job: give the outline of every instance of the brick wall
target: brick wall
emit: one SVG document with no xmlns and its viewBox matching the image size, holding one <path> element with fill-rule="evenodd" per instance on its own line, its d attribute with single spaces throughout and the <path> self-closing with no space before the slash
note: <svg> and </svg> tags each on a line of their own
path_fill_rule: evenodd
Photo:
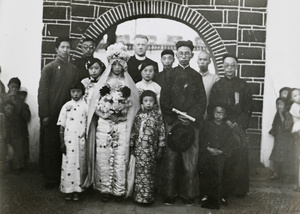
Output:
<svg viewBox="0 0 300 214">
<path fill-rule="evenodd" d="M 238 75 L 249 83 L 254 95 L 254 111 L 248 132 L 254 134 L 261 134 L 261 128 L 263 92 L 265 70 L 265 49 L 266 27 L 266 12 L 267 0 L 176 0 L 171 2 L 162 0 L 139 1 L 129 0 L 99 0 L 95 1 L 85 0 L 44 0 L 44 8 L 43 23 L 44 21 L 42 52 L 42 66 L 54 59 L 55 55 L 54 48 L 54 42 L 56 37 L 61 36 L 69 36 L 75 41 L 72 45 L 72 57 L 79 57 L 81 54 L 81 42 L 82 38 L 89 37 L 98 39 L 112 27 L 118 24 L 131 19 L 142 17 L 161 17 L 179 21 L 190 26 L 199 34 L 215 57 L 214 62 L 220 74 L 223 75 L 221 58 L 223 54 L 227 52 L 235 54 L 239 57 L 239 65 Z"/>
</svg>

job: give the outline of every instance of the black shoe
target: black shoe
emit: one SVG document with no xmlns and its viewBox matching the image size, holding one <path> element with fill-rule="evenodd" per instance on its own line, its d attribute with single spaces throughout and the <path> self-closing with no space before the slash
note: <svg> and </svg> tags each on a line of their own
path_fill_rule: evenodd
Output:
<svg viewBox="0 0 300 214">
<path fill-rule="evenodd" d="M 172 196 L 174 197 L 169 197 L 164 200 L 164 204 L 169 206 L 174 204 L 176 202 L 177 198 L 176 196 Z"/>
<path fill-rule="evenodd" d="M 182 198 L 183 203 L 184 203 L 188 206 L 194 206 L 195 205 L 195 201 L 192 199 L 186 198 Z"/>
<path fill-rule="evenodd" d="M 207 200 L 203 201 L 202 200 L 201 206 L 202 208 L 215 209 L 219 209 L 220 206 L 219 205 L 218 201 L 213 199 L 208 198 Z"/>
</svg>

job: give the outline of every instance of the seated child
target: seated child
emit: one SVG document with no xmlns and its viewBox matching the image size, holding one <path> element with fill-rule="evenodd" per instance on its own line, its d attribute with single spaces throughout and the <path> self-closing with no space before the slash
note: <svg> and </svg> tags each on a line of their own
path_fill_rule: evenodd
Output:
<svg viewBox="0 0 300 214">
<path fill-rule="evenodd" d="M 156 94 L 157 98 L 157 102 L 159 106 L 160 92 L 161 94 L 161 88 L 157 83 L 153 81 L 154 75 L 154 67 L 155 65 L 150 62 L 145 62 L 140 65 L 139 70 L 141 73 L 142 79 L 141 81 L 136 83 L 136 86 L 138 90 L 140 95 L 141 95 L 143 91 L 147 90 L 151 90 L 152 91 Z"/>
<path fill-rule="evenodd" d="M 83 97 L 85 101 L 89 104 L 92 96 L 93 95 L 94 87 L 95 83 L 97 83 L 101 76 L 104 71 L 105 71 L 106 67 L 102 61 L 96 58 L 92 58 L 87 61 L 86 65 L 85 65 L 88 70 L 89 74 L 89 77 L 82 80 L 81 81 L 82 83 L 85 87 L 85 93 Z"/>
<path fill-rule="evenodd" d="M 298 88 L 293 88 L 290 93 L 289 96 L 290 100 L 293 102 L 291 106 L 289 111 L 293 118 L 293 122 L 294 122 L 292 129 L 292 133 L 294 137 L 295 149 L 295 158 L 296 168 L 297 182 L 297 186 L 295 189 L 295 191 L 300 191 L 300 179 L 299 175 L 300 159 L 300 89 Z"/>
<path fill-rule="evenodd" d="M 164 126 L 161 114 L 157 110 L 157 103 L 156 94 L 150 90 L 145 90 L 141 95 L 140 100 L 142 108 L 140 110 L 137 114 L 135 118 L 132 130 L 130 142 L 130 148 L 131 154 L 135 155 L 135 179 L 133 193 L 133 198 L 135 202 L 145 204 L 149 204 L 154 202 L 155 198 L 155 185 L 156 167 L 157 159 L 160 159 L 162 155 L 162 149 L 165 145 L 165 133 Z"/>
<path fill-rule="evenodd" d="M 61 150 L 63 154 L 62 161 L 61 181 L 60 186 L 60 191 L 66 194 L 64 199 L 69 200 L 73 199 L 75 201 L 79 200 L 79 192 L 84 191 L 81 187 L 82 180 L 82 176 L 87 172 L 86 163 L 85 137 L 87 120 L 87 106 L 86 102 L 82 98 L 84 91 L 84 85 L 80 82 L 76 84 L 73 84 L 70 90 L 72 100 L 64 104 L 60 112 L 57 124 L 60 126 L 60 134 Z"/>
<path fill-rule="evenodd" d="M 202 193 L 208 197 L 203 198 L 201 203 L 201 207 L 205 208 L 214 209 L 219 209 L 219 204 L 227 205 L 226 194 L 224 190 L 225 186 L 225 168 L 227 164 L 231 151 L 232 147 L 233 137 L 231 130 L 224 120 L 226 116 L 226 111 L 224 105 L 218 104 L 214 107 L 213 114 L 213 120 L 208 120 L 205 124 L 203 130 L 203 137 L 202 142 L 203 142 L 207 152 L 205 156 L 207 165 L 205 174 L 205 178 L 206 188 L 201 191 L 205 191 Z"/>
<path fill-rule="evenodd" d="M 291 155 L 293 151 L 293 137 L 291 131 L 293 124 L 293 120 L 291 114 L 287 111 L 286 106 L 286 99 L 281 97 L 276 99 L 276 107 L 277 111 L 273 120 L 272 129 L 268 132 L 274 136 L 274 144 L 272 152 L 269 159 L 273 162 L 274 172 L 270 179 L 276 179 L 280 177 L 282 178 L 284 177 L 288 178 L 288 177 L 292 176 L 292 160 Z"/>
</svg>

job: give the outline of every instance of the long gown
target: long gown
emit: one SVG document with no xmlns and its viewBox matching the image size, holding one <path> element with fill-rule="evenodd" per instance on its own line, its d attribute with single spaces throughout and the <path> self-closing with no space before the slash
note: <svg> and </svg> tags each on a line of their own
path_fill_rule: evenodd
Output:
<svg viewBox="0 0 300 214">
<path fill-rule="evenodd" d="M 65 127 L 64 136 L 64 140 L 66 147 L 66 154 L 63 154 L 61 172 L 61 178 L 60 189 L 62 193 L 82 192 L 83 190 L 81 187 L 82 180 L 86 175 L 87 171 L 85 163 L 86 163 L 86 145 L 85 138 L 84 134 L 86 130 L 87 108 L 86 102 L 82 99 L 77 102 L 73 100 L 66 103 L 62 108 L 59 116 L 57 125 Z"/>
</svg>

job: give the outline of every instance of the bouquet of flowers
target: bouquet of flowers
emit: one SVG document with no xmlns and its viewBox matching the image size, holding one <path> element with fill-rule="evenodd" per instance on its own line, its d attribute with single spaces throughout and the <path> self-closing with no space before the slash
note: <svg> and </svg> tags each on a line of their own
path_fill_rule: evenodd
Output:
<svg viewBox="0 0 300 214">
<path fill-rule="evenodd" d="M 132 104 L 132 102 L 129 98 L 131 91 L 128 87 L 117 81 L 113 82 L 114 83 L 104 85 L 100 90 L 100 94 L 101 96 L 96 107 L 96 109 L 102 112 L 102 113 L 112 115 L 118 117 L 126 116 L 129 108 Z"/>
</svg>

